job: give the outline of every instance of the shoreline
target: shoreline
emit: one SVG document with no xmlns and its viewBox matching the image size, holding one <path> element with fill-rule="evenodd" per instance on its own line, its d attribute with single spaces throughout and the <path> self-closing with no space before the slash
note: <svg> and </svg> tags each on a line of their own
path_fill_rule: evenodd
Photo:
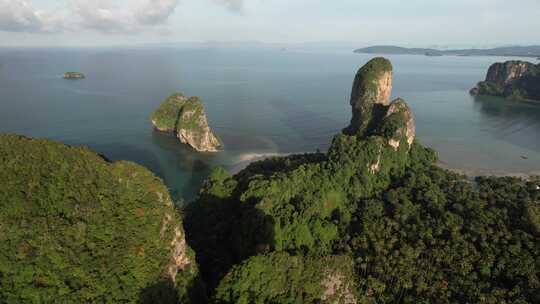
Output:
<svg viewBox="0 0 540 304">
<path fill-rule="evenodd" d="M 468 178 L 483 177 L 514 177 L 524 179 L 526 180 L 532 177 L 536 176 L 540 176 L 540 170 L 521 171 L 503 170 L 492 169 L 472 168 L 463 169 L 461 168 L 453 168 L 439 161 L 437 162 L 437 166 L 443 169 L 459 174 L 467 176 Z"/>
<path fill-rule="evenodd" d="M 540 176 L 540 170 L 518 171 L 494 169 L 474 168 L 454 168 L 450 166 L 443 161 L 440 160 L 435 164 L 439 167 L 457 174 L 463 175 L 469 178 L 473 179 L 480 176 L 487 177 L 491 176 L 494 177 L 514 177 L 524 179 L 528 179 L 534 176 Z M 247 153 L 241 156 L 239 161 L 230 166 L 228 170 L 231 175 L 235 175 L 246 168 L 252 163 L 270 158 L 278 157 L 285 157 L 291 155 L 308 153 L 309 152 L 300 153 Z"/>
</svg>

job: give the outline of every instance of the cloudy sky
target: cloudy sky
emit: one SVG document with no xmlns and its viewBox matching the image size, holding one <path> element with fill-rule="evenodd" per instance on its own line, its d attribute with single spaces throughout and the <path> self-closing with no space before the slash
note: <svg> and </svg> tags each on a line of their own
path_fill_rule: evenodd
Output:
<svg viewBox="0 0 540 304">
<path fill-rule="evenodd" d="M 344 41 L 362 44 L 400 44 L 412 46 L 449 45 L 469 45 L 540 44 L 540 0 L 324 0 L 0 0 L 0 46 L 79 46 L 206 41 L 255 41 L 284 43 L 326 41 Z"/>
</svg>

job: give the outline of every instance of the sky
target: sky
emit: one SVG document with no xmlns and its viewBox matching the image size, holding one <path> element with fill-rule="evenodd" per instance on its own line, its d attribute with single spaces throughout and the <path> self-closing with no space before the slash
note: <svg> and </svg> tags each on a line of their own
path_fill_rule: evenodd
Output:
<svg viewBox="0 0 540 304">
<path fill-rule="evenodd" d="M 532 45 L 540 43 L 540 0 L 274 0 L 0 0 L 0 46 L 104 46 L 188 42 L 223 41 L 257 41 L 269 43 L 340 42 L 358 43 L 358 47 L 377 44 L 389 44 L 420 47 L 457 45 L 462 46 Z"/>
</svg>

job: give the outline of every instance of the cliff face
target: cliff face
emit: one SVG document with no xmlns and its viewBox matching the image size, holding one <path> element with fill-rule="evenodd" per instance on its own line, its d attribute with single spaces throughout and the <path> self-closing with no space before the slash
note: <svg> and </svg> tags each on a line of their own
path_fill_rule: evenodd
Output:
<svg viewBox="0 0 540 304">
<path fill-rule="evenodd" d="M 96 154 L 84 148 L 76 148 L 45 140 L 35 140 L 13 135 L 0 135 L 0 159 L 9 160 L 0 162 L 0 235 L 0 272 L 2 279 L 0 286 L 0 299 L 15 303 L 50 302 L 74 303 L 97 302 L 107 303 L 148 301 L 160 303 L 192 302 L 189 291 L 197 282 L 198 270 L 192 250 L 187 246 L 182 222 L 162 181 L 146 169 L 131 162 L 109 163 Z"/>
<path fill-rule="evenodd" d="M 517 99 L 540 100 L 540 65 L 535 65 L 529 62 L 517 61 L 509 61 L 502 63 L 494 63 L 489 69 L 485 81 L 478 83 L 478 85 L 469 92 L 474 95 L 490 95 L 513 99 Z"/>
<path fill-rule="evenodd" d="M 510 61 L 503 63 L 496 63 L 491 66 L 488 71 L 485 82 L 490 82 L 498 85 L 505 86 L 510 84 L 519 79 L 529 71 L 534 65 L 530 63 L 526 62 L 518 61 Z"/>
<path fill-rule="evenodd" d="M 358 71 L 353 84 L 351 97 L 352 117 L 350 125 L 344 130 L 344 134 L 358 136 L 362 138 L 366 138 L 373 135 L 381 135 L 387 138 L 390 146 L 397 150 L 400 146 L 402 138 L 405 138 L 406 142 L 409 147 L 413 144 L 415 136 L 415 123 L 413 114 L 405 101 L 399 98 L 391 102 L 390 100 L 393 82 L 392 75 L 392 65 L 386 58 L 375 58 L 369 62 Z"/>
<path fill-rule="evenodd" d="M 151 119 L 153 124 L 157 130 L 165 132 L 174 132 L 181 142 L 189 145 L 196 150 L 200 152 L 217 152 L 221 144 L 219 140 L 209 127 L 207 117 L 202 102 L 196 97 L 187 98 L 181 94 L 174 94 L 161 104 L 159 108 L 153 113 Z"/>
<path fill-rule="evenodd" d="M 350 134 L 363 134 L 370 128 L 375 119 L 380 117 L 384 107 L 389 106 L 392 88 L 392 66 L 389 61 L 383 58 L 375 58 L 369 62 L 358 71 L 353 84 L 350 103 L 352 107 L 352 119 L 349 127 L 345 129 L 345 133 Z"/>
</svg>

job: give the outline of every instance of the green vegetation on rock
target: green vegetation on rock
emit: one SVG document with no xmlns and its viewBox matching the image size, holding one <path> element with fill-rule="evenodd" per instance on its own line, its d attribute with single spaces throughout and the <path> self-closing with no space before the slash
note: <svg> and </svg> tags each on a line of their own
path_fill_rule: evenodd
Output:
<svg viewBox="0 0 540 304">
<path fill-rule="evenodd" d="M 205 152 L 215 152 L 221 145 L 219 140 L 209 128 L 205 110 L 203 105 L 198 97 L 192 97 L 188 98 L 178 92 L 167 98 L 154 112 L 151 116 L 151 121 L 157 130 L 165 132 L 174 132 L 182 142 L 189 145 L 198 151 Z"/>
<path fill-rule="evenodd" d="M 193 291 L 200 287 L 194 253 L 186 244 L 180 216 L 174 208 L 168 192 L 161 180 L 144 168 L 129 162 L 110 163 L 86 148 L 76 148 L 45 140 L 35 140 L 13 135 L 0 135 L 0 242 L 0 303 L 7 303 L 176 303 L 189 303 L 194 297 Z"/>
<path fill-rule="evenodd" d="M 356 288 L 353 273 L 353 261 L 347 256 L 330 256 L 322 258 L 307 258 L 299 256 L 291 256 L 286 253 L 272 253 L 272 254 L 256 256 L 235 267 L 231 271 L 222 281 L 217 289 L 215 299 L 215 303 L 236 303 L 240 304 L 267 303 L 356 303 Z"/>
<path fill-rule="evenodd" d="M 390 96 L 391 84 L 381 91 L 377 83 L 392 83 L 383 72 L 389 70 L 383 59 L 376 59 L 360 71 L 356 79 L 369 80 L 364 86 L 355 81 L 351 102 L 354 111 L 377 107 L 379 111 L 365 111 L 355 117 L 370 120 L 369 127 L 354 129 L 348 128 L 335 137 L 327 154 L 309 154 L 270 159 L 254 163 L 233 177 L 222 169 L 215 171 L 202 189 L 198 200 L 186 208 L 186 226 L 188 239 L 197 252 L 202 274 L 215 303 L 538 303 L 540 299 L 540 285 L 539 194 L 537 179 L 529 182 L 513 178 L 479 178 L 475 182 L 436 167 L 436 153 L 414 141 L 414 117 L 406 102 L 400 99 L 382 102 L 373 96 Z M 343 273 L 354 298 L 347 297 L 331 300 L 326 299 L 320 283 L 327 268 L 320 265 L 336 265 L 329 262 L 334 256 L 352 261 L 352 271 Z M 353 117 L 352 126 L 362 126 L 364 122 L 355 122 Z M 339 263 L 338 269 L 344 270 L 347 263 Z"/>
</svg>

